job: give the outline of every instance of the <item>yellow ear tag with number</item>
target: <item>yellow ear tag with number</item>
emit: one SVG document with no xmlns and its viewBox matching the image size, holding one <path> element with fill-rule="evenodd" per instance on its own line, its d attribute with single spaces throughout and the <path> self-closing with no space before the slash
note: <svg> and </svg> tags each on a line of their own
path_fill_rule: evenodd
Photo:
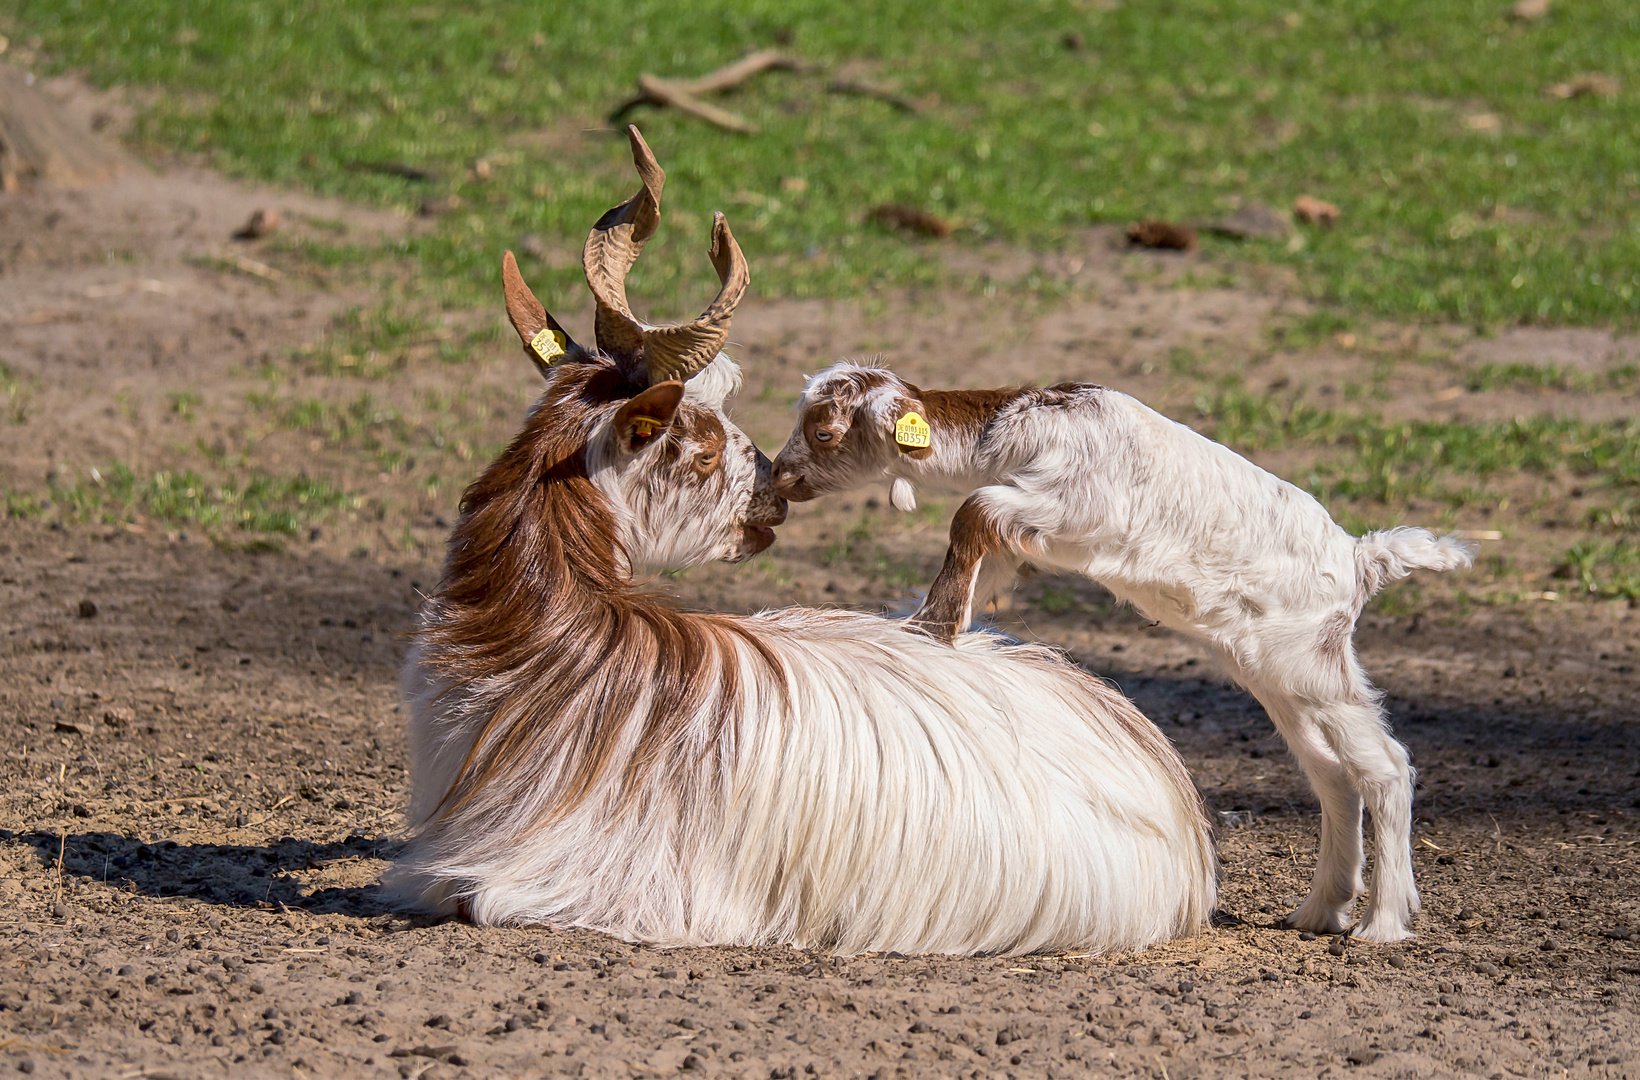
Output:
<svg viewBox="0 0 1640 1080">
<path fill-rule="evenodd" d="M 916 449 L 931 447 L 931 429 L 927 422 L 915 411 L 906 414 L 897 421 L 895 428 L 895 442 L 904 449 Z"/>
<path fill-rule="evenodd" d="M 642 438 L 648 438 L 653 436 L 659 427 L 664 426 L 664 422 L 657 418 L 641 415 L 636 415 L 631 418 L 635 433 Z"/>
<path fill-rule="evenodd" d="M 532 348 L 545 364 L 551 365 L 556 358 L 567 355 L 566 339 L 563 334 L 548 327 L 541 330 L 532 338 L 530 343 Z"/>
</svg>

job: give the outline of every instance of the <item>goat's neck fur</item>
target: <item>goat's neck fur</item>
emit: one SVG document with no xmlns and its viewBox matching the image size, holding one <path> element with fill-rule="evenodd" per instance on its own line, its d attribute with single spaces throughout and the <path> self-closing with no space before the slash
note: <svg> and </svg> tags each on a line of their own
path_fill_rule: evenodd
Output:
<svg viewBox="0 0 1640 1080">
<path fill-rule="evenodd" d="M 425 614 L 418 647 L 422 669 L 449 694 L 476 694 L 488 700 L 489 723 L 471 740 L 471 749 L 443 792 L 419 792 L 415 817 L 424 819 L 439 807 L 459 806 L 483 786 L 506 782 L 546 747 L 560 760 L 565 781 L 552 799 L 552 814 L 570 809 L 599 779 L 619 743 L 635 737 L 639 748 L 632 768 L 639 773 L 661 766 L 682 740 L 686 721 L 714 694 L 733 687 L 738 672 L 716 639 L 736 631 L 729 620 L 683 614 L 636 590 L 619 542 L 615 512 L 588 474 L 586 438 L 599 418 L 580 393 L 588 382 L 619 379 L 609 367 L 560 374 L 511 446 L 468 488 L 440 585 Z M 595 704 L 590 708 L 560 711 L 548 702 L 586 696 Z M 620 721 L 636 716 L 636 730 L 628 731 Z"/>
<path fill-rule="evenodd" d="M 903 452 L 890 439 L 886 455 L 888 475 L 899 481 L 964 492 L 993 480 L 980 452 L 986 434 L 999 414 L 1030 391 L 1019 388 L 975 390 L 922 390 L 911 384 L 900 382 L 901 403 L 889 409 L 889 426 L 907 411 L 905 402 L 913 403 L 931 429 L 931 445 L 926 456 Z"/>
</svg>

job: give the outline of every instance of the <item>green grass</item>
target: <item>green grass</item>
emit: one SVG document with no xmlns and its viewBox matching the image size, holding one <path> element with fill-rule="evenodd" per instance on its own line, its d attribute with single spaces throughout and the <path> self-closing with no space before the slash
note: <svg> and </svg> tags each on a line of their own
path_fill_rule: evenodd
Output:
<svg viewBox="0 0 1640 1080">
<path fill-rule="evenodd" d="M 1501 389 L 1526 390 L 1550 389 L 1581 393 L 1629 390 L 1640 383 L 1640 368 L 1632 364 L 1621 365 L 1602 372 L 1592 373 L 1554 364 L 1540 365 L 1521 363 L 1480 365 L 1465 374 L 1464 384 L 1472 393 Z"/>
<path fill-rule="evenodd" d="M 721 102 L 762 126 L 753 137 L 725 133 L 670 111 L 640 110 L 636 116 L 669 171 L 668 223 L 634 278 L 634 293 L 663 315 L 700 304 L 712 284 L 703 251 L 711 208 L 728 210 L 765 295 L 856 295 L 877 285 L 941 279 L 931 248 L 867 223 L 863 210 L 881 202 L 910 203 L 964 223 L 957 244 L 989 237 L 1051 249 L 1088 223 L 1218 216 L 1239 196 L 1285 207 L 1304 193 L 1342 208 L 1337 228 L 1305 231 L 1297 243 L 1206 241 L 1209 247 L 1294 266 L 1310 294 L 1365 313 L 1476 322 L 1635 323 L 1640 287 L 1640 6 L 1621 0 L 1558 4 L 1541 22 L 1511 22 L 1504 0 L 1127 0 L 960 0 L 948 4 L 719 2 L 322 4 L 314 0 L 12 0 L 0 24 L 14 41 L 40 35 L 46 66 L 157 92 L 138 124 L 137 139 L 154 147 L 200 154 L 228 172 L 409 208 L 431 196 L 460 195 L 461 207 L 401 246 L 432 277 L 490 299 L 501 249 L 529 232 L 572 251 L 596 216 L 635 186 L 621 140 L 593 131 L 643 72 L 690 77 L 777 41 L 828 69 L 857 60 L 925 105 L 915 116 L 876 100 L 825 93 L 828 72 L 766 74 Z M 1550 100 L 1542 88 L 1589 71 L 1617 78 L 1618 96 Z M 525 262 L 548 299 L 581 294 L 576 269 Z M 420 184 L 367 168 L 388 161 L 434 168 L 441 179 Z M 468 172 L 480 157 L 496 165 L 489 182 Z M 1496 130 L 1476 130 L 1479 114 L 1497 117 Z"/>
<path fill-rule="evenodd" d="M 1393 506 L 1415 497 L 1435 497 L 1454 507 L 1498 502 L 1484 485 L 1489 478 L 1521 472 L 1552 476 L 1563 472 L 1618 491 L 1640 489 L 1640 420 L 1595 423 L 1563 418 L 1539 418 L 1483 423 L 1436 421 L 1386 422 L 1374 415 L 1353 415 L 1315 407 L 1298 400 L 1256 395 L 1236 388 L 1200 397 L 1194 405 L 1200 425 L 1210 436 L 1242 452 L 1307 447 L 1323 449 L 1306 484 L 1321 499 L 1366 499 Z"/>
<path fill-rule="evenodd" d="M 1567 551 L 1563 561 L 1554 576 L 1577 581 L 1580 591 L 1594 596 L 1640 600 L 1640 540 L 1589 540 L 1574 545 Z"/>
<path fill-rule="evenodd" d="M 21 424 L 27 422 L 32 402 L 32 393 L 19 377 L 15 376 L 9 367 L 0 362 L 0 423 Z"/>
<path fill-rule="evenodd" d="M 7 491 L 5 504 L 8 518 L 60 518 L 75 522 L 122 524 L 147 519 L 168 523 L 197 525 L 219 542 L 243 545 L 256 537 L 233 539 L 236 534 L 293 534 L 348 503 L 347 496 L 329 484 L 304 477 L 282 478 L 253 475 L 212 482 L 192 471 L 160 472 L 144 477 L 118 461 L 105 469 L 93 469 L 81 478 L 54 477 L 44 495 Z"/>
</svg>

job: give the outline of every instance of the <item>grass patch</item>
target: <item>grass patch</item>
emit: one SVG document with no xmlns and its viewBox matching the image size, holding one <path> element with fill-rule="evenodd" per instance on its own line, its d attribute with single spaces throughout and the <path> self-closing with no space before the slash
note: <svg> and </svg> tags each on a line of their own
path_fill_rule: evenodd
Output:
<svg viewBox="0 0 1640 1080">
<path fill-rule="evenodd" d="M 27 421 L 32 403 L 32 391 L 4 364 L 0 362 L 0 419 L 9 424 L 22 424 Z"/>
<path fill-rule="evenodd" d="M 347 496 L 329 484 L 304 477 L 282 478 L 255 475 L 212 482 L 192 471 L 173 472 L 161 471 L 145 477 L 118 461 L 105 470 L 95 469 L 75 479 L 53 478 L 45 493 L 6 492 L 7 517 L 28 518 L 56 517 L 79 523 L 125 524 L 146 520 L 199 526 L 220 543 L 242 546 L 257 539 L 253 534 L 293 535 L 348 503 Z"/>
<path fill-rule="evenodd" d="M 1373 415 L 1350 415 L 1291 400 L 1255 395 L 1239 388 L 1199 398 L 1195 404 L 1200 425 L 1215 439 L 1244 452 L 1303 446 L 1326 451 L 1312 467 L 1308 487 L 1320 498 L 1368 499 L 1391 505 L 1419 496 L 1436 497 L 1455 507 L 1498 501 L 1483 486 L 1486 479 L 1501 474 L 1526 472 L 1549 476 L 1560 473 L 1593 478 L 1614 489 L 1640 488 L 1640 420 L 1590 423 L 1574 419 L 1538 418 L 1489 423 L 1426 421 L 1389 423 Z"/>
<path fill-rule="evenodd" d="M 1591 540 L 1580 542 L 1569 549 L 1554 573 L 1554 577 L 1576 581 L 1580 590 L 1589 595 L 1611 598 L 1640 599 L 1640 541 L 1626 540 Z"/>
<path fill-rule="evenodd" d="M 1560 365 L 1537 365 L 1521 363 L 1483 364 L 1466 373 L 1464 383 L 1471 392 L 1499 390 L 1526 390 L 1549 389 L 1580 393 L 1595 393 L 1613 390 L 1628 390 L 1640 383 L 1640 367 L 1629 363 L 1596 374 Z"/>
<path fill-rule="evenodd" d="M 1515 23 L 1498 0 L 1240 0 L 1132 0 L 1119 4 L 969 0 L 941 5 L 717 2 L 636 5 L 597 0 L 567 7 L 503 0 L 485 4 L 319 5 L 313 0 L 14 0 L 0 21 L 13 40 L 40 35 L 48 67 L 86 69 L 97 82 L 158 89 L 136 128 L 139 142 L 203 155 L 228 172 L 406 208 L 457 194 L 460 207 L 401 246 L 434 277 L 492 294 L 499 251 L 530 232 L 573 251 L 595 217 L 634 186 L 619 138 L 585 131 L 633 92 L 636 75 L 697 76 L 753 49 L 783 43 L 828 71 L 766 74 L 723 102 L 761 126 L 757 136 L 732 135 L 666 110 L 636 114 L 671 174 L 669 218 L 632 282 L 648 315 L 681 314 L 713 286 L 702 252 L 712 208 L 729 210 L 763 292 L 792 296 L 857 294 L 878 284 L 941 280 L 935 249 L 869 224 L 863 211 L 879 203 L 904 203 L 967 224 L 961 235 L 1053 248 L 1090 223 L 1218 217 L 1239 197 L 1283 207 L 1307 193 L 1342 208 L 1336 228 L 1303 231 L 1300 243 L 1205 241 L 1207 248 L 1295 266 L 1311 295 L 1386 316 L 1555 323 L 1634 322 L 1640 290 L 1640 8 L 1626 0 L 1557 5 L 1545 20 Z M 830 72 L 851 61 L 923 104 L 915 116 L 875 99 L 826 93 Z M 582 289 L 573 263 L 531 259 L 525 268 L 549 298 Z M 1590 71 L 1616 77 L 1618 95 L 1554 99 L 1543 88 Z M 420 182 L 379 168 L 389 162 L 429 169 L 436 179 Z"/>
</svg>

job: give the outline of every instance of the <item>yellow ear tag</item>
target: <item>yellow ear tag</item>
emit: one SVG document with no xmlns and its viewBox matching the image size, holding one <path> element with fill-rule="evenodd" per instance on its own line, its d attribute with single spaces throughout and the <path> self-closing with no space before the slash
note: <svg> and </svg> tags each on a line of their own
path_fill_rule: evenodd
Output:
<svg viewBox="0 0 1640 1080">
<path fill-rule="evenodd" d="M 931 428 L 919 414 L 913 411 L 906 414 L 897 421 L 895 428 L 895 442 L 904 449 L 916 449 L 931 447 Z"/>
<path fill-rule="evenodd" d="M 664 426 L 664 421 L 657 418 L 641 415 L 636 415 L 630 418 L 636 434 L 642 438 L 652 437 L 657 429 Z"/>
<path fill-rule="evenodd" d="M 530 341 L 532 348 L 545 364 L 549 365 L 557 358 L 567 354 L 566 340 L 562 333 L 549 328 L 541 329 Z"/>
</svg>

